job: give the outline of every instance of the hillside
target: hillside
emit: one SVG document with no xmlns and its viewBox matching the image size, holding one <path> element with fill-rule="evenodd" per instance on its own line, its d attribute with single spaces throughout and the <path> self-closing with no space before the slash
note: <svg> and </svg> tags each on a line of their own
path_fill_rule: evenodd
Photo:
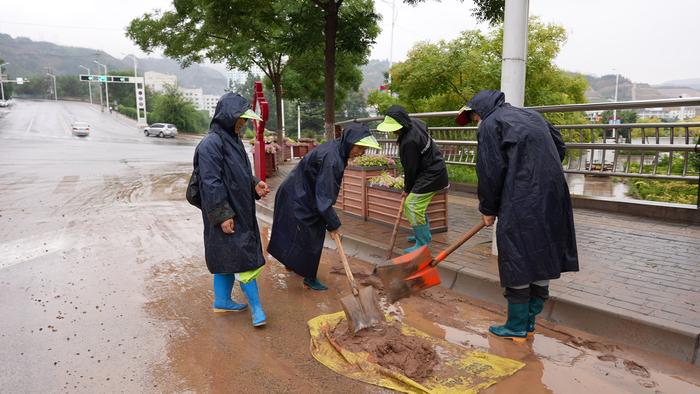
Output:
<svg viewBox="0 0 700 394">
<path fill-rule="evenodd" d="M 98 71 L 94 60 L 107 65 L 109 70 L 133 70 L 133 62 L 131 58 L 119 59 L 112 56 L 103 51 L 87 48 L 62 46 L 47 42 L 35 41 L 22 37 L 13 38 L 9 35 L 0 33 L 0 55 L 5 61 L 10 63 L 4 71 L 12 77 L 19 76 L 28 76 L 44 74 L 49 66 L 57 75 L 76 75 L 86 72 L 78 66 L 83 65 L 92 69 L 94 74 Z M 179 64 L 172 59 L 138 58 L 140 76 L 145 71 L 154 71 L 176 75 L 182 87 L 200 87 L 208 94 L 222 94 L 226 86 L 226 77 L 214 69 L 195 64 L 185 69 L 180 68 Z"/>
</svg>

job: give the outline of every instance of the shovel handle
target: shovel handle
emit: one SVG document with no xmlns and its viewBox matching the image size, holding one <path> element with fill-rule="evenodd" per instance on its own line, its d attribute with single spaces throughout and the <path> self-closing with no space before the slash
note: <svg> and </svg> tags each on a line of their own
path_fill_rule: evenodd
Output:
<svg viewBox="0 0 700 394">
<path fill-rule="evenodd" d="M 435 266 L 441 262 L 453 252 L 472 237 L 482 229 L 485 225 L 481 222 L 474 226 L 458 240 L 452 244 L 446 249 L 439 253 L 436 257 L 430 264 L 431 268 Z"/>
<path fill-rule="evenodd" d="M 345 272 L 351 287 L 354 296 L 359 296 L 359 291 L 356 284 L 354 277 L 350 268 L 342 243 L 338 234 L 336 233 L 331 233 L 331 236 L 335 242 L 343 264 Z"/>
<path fill-rule="evenodd" d="M 392 259 L 393 251 L 397 237 L 399 227 L 404 208 L 405 201 L 408 196 L 403 196 L 401 200 L 399 210 L 395 222 L 389 247 L 387 256 L 387 260 Z"/>
</svg>

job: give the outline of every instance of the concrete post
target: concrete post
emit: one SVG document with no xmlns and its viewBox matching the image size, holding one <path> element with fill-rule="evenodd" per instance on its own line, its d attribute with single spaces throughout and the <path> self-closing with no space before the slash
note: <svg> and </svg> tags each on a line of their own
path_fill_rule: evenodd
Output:
<svg viewBox="0 0 700 394">
<path fill-rule="evenodd" d="M 523 107 L 524 103 L 527 50 L 528 42 L 528 30 L 529 0 L 505 0 L 504 29 L 501 83 L 501 91 L 505 93 L 505 100 L 514 106 Z M 493 226 L 492 255 L 498 255 L 496 236 L 496 225 Z"/>
</svg>

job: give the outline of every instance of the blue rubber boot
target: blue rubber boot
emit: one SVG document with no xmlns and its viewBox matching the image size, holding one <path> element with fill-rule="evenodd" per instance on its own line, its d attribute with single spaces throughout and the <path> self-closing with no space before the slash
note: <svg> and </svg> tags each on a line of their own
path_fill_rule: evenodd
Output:
<svg viewBox="0 0 700 394">
<path fill-rule="evenodd" d="M 324 291 L 328 289 L 328 287 L 318 280 L 318 278 L 311 279 L 309 278 L 304 278 L 303 283 L 305 287 L 310 288 L 317 291 Z"/>
<path fill-rule="evenodd" d="M 266 317 L 260 302 L 258 289 L 257 285 L 257 281 L 255 279 L 245 283 L 241 282 L 241 288 L 245 294 L 247 298 L 251 308 L 252 323 L 254 327 L 262 326 L 266 324 Z"/>
<path fill-rule="evenodd" d="M 247 308 L 247 304 L 237 303 L 231 299 L 231 295 L 235 279 L 235 276 L 231 274 L 214 274 L 213 279 L 214 299 L 213 308 L 214 312 L 236 312 L 244 310 Z"/>
<path fill-rule="evenodd" d="M 408 248 L 404 249 L 404 253 L 409 253 L 423 246 L 427 245 L 431 242 L 432 238 L 430 231 L 429 224 L 425 224 L 416 226 L 413 227 L 416 239 L 416 245 Z"/>
<path fill-rule="evenodd" d="M 527 331 L 528 335 L 534 335 L 535 327 L 535 320 L 537 315 L 542 312 L 545 300 L 541 298 L 537 297 L 531 297 L 529 304 L 529 317 L 527 327 Z"/>
<path fill-rule="evenodd" d="M 407 241 L 410 243 L 416 243 L 417 241 L 417 240 L 415 236 L 416 235 L 412 235 L 407 237 Z M 427 224 L 429 225 L 429 219 L 426 213 L 425 219 Z"/>
<path fill-rule="evenodd" d="M 506 324 L 499 326 L 490 326 L 489 331 L 495 335 L 504 338 L 510 339 L 516 342 L 523 342 L 527 340 L 527 327 L 529 319 L 529 303 L 515 304 L 508 301 L 508 314 Z"/>
</svg>

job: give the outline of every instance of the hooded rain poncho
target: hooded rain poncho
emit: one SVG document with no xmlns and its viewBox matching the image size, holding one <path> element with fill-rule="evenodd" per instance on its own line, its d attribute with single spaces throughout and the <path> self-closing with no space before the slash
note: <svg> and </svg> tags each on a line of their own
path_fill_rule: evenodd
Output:
<svg viewBox="0 0 700 394">
<path fill-rule="evenodd" d="M 207 135 L 199 144 L 195 153 L 195 167 L 199 171 L 204 231 L 205 259 L 210 272 L 216 274 L 232 274 L 256 269 L 265 264 L 255 210 L 255 200 L 259 198 L 254 189 L 259 180 L 253 176 L 249 160 L 240 137 L 234 133 L 234 126 L 239 118 L 250 106 L 249 101 L 237 94 L 227 92 L 219 101 Z M 220 229 L 220 224 L 230 218 L 234 218 L 235 230 L 234 234 L 226 234 Z"/>
<path fill-rule="evenodd" d="M 330 141 L 319 146 L 306 155 L 287 177 L 279 187 L 275 199 L 274 216 L 268 252 L 287 267 L 305 278 L 316 278 L 326 232 L 338 229 L 341 223 L 333 207 L 338 196 L 343 175 L 353 145 L 363 138 L 371 135 L 367 125 L 355 122 L 346 127 L 341 139 Z"/>
<path fill-rule="evenodd" d="M 565 153 L 565 145 L 559 132 L 537 112 L 512 106 L 506 103 L 502 91 L 481 91 L 475 95 L 468 104 L 482 119 L 478 129 L 477 173 L 478 179 L 479 211 L 485 215 L 498 216 L 497 235 L 500 280 L 503 287 L 509 287 L 525 285 L 535 281 L 559 278 L 562 272 L 579 270 L 572 206 L 569 191 L 561 163 Z"/>
</svg>

